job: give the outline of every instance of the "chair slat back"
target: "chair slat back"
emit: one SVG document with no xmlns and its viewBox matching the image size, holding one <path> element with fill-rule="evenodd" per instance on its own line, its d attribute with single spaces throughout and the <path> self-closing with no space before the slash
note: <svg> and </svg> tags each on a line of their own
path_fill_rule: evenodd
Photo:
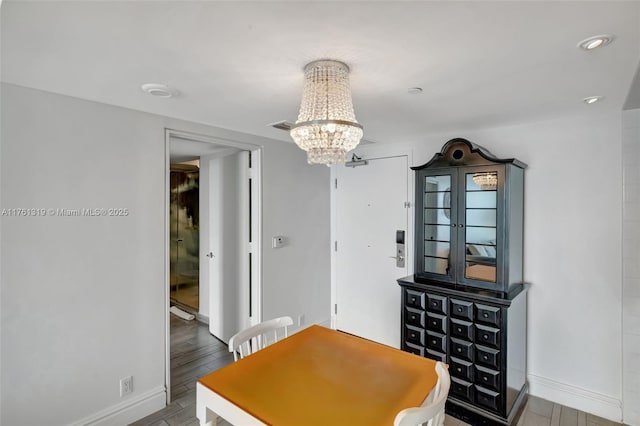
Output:
<svg viewBox="0 0 640 426">
<path fill-rule="evenodd" d="M 288 331 L 287 327 L 293 324 L 292 318 L 287 316 L 277 318 L 260 323 L 239 332 L 229 340 L 229 351 L 234 354 L 234 362 L 258 351 L 269 345 L 274 343 L 283 338 L 288 337 Z"/>
<path fill-rule="evenodd" d="M 408 408 L 403 410 L 398 413 L 394 421 L 394 426 L 418 426 L 426 423 L 429 426 L 442 426 L 444 423 L 445 415 L 444 410 L 450 387 L 450 377 L 446 365 L 441 362 L 437 362 L 435 368 L 438 378 L 436 385 L 424 401 L 421 407 Z"/>
</svg>

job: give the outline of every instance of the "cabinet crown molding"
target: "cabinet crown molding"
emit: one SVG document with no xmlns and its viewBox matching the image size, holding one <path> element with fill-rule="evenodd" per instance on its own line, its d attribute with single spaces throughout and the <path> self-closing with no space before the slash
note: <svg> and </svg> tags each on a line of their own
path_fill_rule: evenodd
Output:
<svg viewBox="0 0 640 426">
<path fill-rule="evenodd" d="M 439 167 L 502 164 L 512 164 L 520 168 L 525 169 L 528 165 L 514 158 L 505 159 L 499 158 L 492 154 L 489 150 L 466 139 L 462 138 L 455 138 L 446 142 L 443 146 L 440 152 L 435 154 L 428 162 L 420 166 L 411 167 L 412 170 L 421 170 L 428 167 L 434 168 Z"/>
</svg>

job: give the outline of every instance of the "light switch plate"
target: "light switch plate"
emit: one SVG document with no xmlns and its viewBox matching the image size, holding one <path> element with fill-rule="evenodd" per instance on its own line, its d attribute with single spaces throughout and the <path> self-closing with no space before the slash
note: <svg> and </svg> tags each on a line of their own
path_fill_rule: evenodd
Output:
<svg viewBox="0 0 640 426">
<path fill-rule="evenodd" d="M 283 236 L 276 236 L 272 237 L 272 248 L 279 248 L 283 247 L 286 243 L 286 238 Z"/>
</svg>

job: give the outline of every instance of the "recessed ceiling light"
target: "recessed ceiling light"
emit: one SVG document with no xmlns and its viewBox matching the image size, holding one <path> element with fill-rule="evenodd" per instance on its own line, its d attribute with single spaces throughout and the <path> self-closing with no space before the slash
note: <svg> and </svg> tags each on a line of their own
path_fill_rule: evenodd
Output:
<svg viewBox="0 0 640 426">
<path fill-rule="evenodd" d="M 410 87 L 412 88 L 408 88 L 408 93 L 416 95 L 417 94 L 421 94 L 423 91 L 423 89 L 419 87 Z"/>
<path fill-rule="evenodd" d="M 577 46 L 582 49 L 587 51 L 606 46 L 608 44 L 612 42 L 615 36 L 608 34 L 603 35 L 599 35 L 590 37 L 579 42 Z"/>
<path fill-rule="evenodd" d="M 176 95 L 177 91 L 170 89 L 167 85 L 155 83 L 149 83 L 141 85 L 141 89 L 145 92 L 153 96 L 165 98 L 170 98 Z"/>
<path fill-rule="evenodd" d="M 590 105 L 591 104 L 593 104 L 603 99 L 603 97 L 601 96 L 591 96 L 593 97 L 588 97 L 583 99 L 583 102 Z"/>
</svg>

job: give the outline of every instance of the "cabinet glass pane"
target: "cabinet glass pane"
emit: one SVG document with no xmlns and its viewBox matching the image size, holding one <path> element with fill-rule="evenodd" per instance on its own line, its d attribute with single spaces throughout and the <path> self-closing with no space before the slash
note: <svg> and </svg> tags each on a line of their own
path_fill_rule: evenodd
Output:
<svg viewBox="0 0 640 426">
<path fill-rule="evenodd" d="M 449 256 L 450 244 L 449 242 L 431 241 L 424 241 L 424 255 L 427 256 L 437 257 L 446 259 Z"/>
<path fill-rule="evenodd" d="M 444 259 L 426 256 L 424 258 L 424 271 L 427 272 L 444 275 L 447 275 L 448 271 L 448 266 L 449 264 L 448 259 Z"/>
<path fill-rule="evenodd" d="M 425 224 L 424 231 L 424 241 L 431 240 L 446 241 L 450 241 L 450 229 L 451 229 L 449 225 L 435 225 Z"/>
<path fill-rule="evenodd" d="M 466 208 L 496 208 L 496 202 L 497 200 L 496 191 L 479 191 L 475 192 L 466 192 Z"/>
<path fill-rule="evenodd" d="M 450 216 L 451 192 L 451 175 L 439 175 L 437 176 L 426 176 L 424 183 L 423 205 L 425 208 L 425 223 L 434 223 L 444 224 L 449 223 Z"/>
<path fill-rule="evenodd" d="M 425 176 L 425 192 L 446 191 L 450 191 L 451 181 L 451 175 L 439 175 L 437 176 Z"/>
<path fill-rule="evenodd" d="M 466 243 L 481 244 L 486 244 L 495 245 L 496 239 L 496 228 L 489 228 L 481 227 L 467 226 L 466 231 Z"/>
<path fill-rule="evenodd" d="M 451 238 L 451 193 L 452 175 L 447 175 L 424 176 L 423 207 L 423 223 L 424 229 L 423 242 L 423 271 L 436 274 L 447 275 L 449 271 L 449 256 L 451 248 L 450 242 Z"/>
<path fill-rule="evenodd" d="M 495 227 L 497 222 L 496 221 L 496 209 L 466 209 L 466 226 L 474 226 Z"/>
<path fill-rule="evenodd" d="M 496 282 L 496 260 L 497 256 L 496 247 L 497 212 L 497 172 L 466 173 L 465 202 L 465 278 L 492 282 Z"/>
<path fill-rule="evenodd" d="M 449 225 L 451 221 L 449 215 L 450 217 L 450 209 L 442 209 L 424 208 L 424 223 L 428 225 Z"/>
<path fill-rule="evenodd" d="M 468 173 L 466 180 L 466 191 L 495 191 L 497 188 L 497 172 L 478 172 L 474 173 Z"/>
</svg>

